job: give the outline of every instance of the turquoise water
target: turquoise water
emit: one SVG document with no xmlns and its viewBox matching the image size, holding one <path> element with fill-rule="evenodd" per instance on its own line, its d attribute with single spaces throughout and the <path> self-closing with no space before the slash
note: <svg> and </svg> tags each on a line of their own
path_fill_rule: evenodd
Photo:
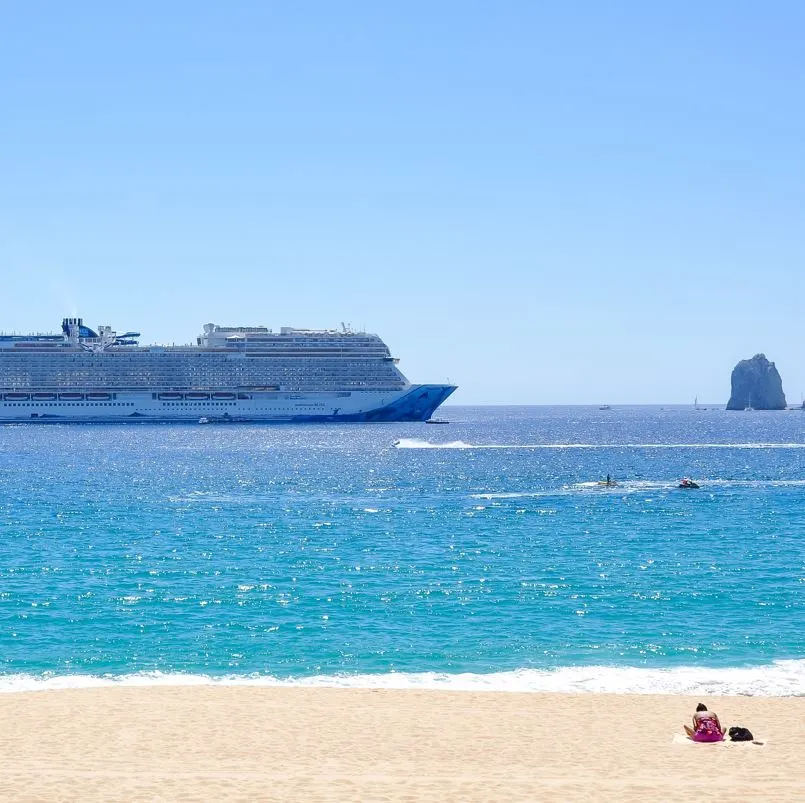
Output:
<svg viewBox="0 0 805 803">
<path fill-rule="evenodd" d="M 0 426 L 0 689 L 110 682 L 271 682 L 636 690 L 700 689 L 718 692 L 805 694 L 805 412 L 733 413 L 675 408 L 452 408 L 441 410 L 449 426 L 415 424 L 270 426 L 78 425 Z M 700 491 L 679 491 L 674 485 L 685 474 L 702 482 Z M 620 482 L 614 489 L 593 484 L 608 473 Z"/>
</svg>

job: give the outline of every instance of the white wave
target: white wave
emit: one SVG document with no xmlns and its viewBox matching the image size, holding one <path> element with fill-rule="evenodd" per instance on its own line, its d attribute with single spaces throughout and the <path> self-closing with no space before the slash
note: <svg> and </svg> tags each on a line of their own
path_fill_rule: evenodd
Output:
<svg viewBox="0 0 805 803">
<path fill-rule="evenodd" d="M 554 493 L 548 491 L 544 492 L 496 492 L 471 494 L 470 497 L 476 499 L 483 499 L 487 500 L 496 499 L 502 499 L 532 497 L 539 497 L 549 495 L 555 495 Z"/>
<path fill-rule="evenodd" d="M 433 443 L 423 440 L 412 438 L 404 438 L 394 442 L 394 446 L 399 449 L 462 449 L 485 448 L 491 447 L 479 447 L 460 441 L 455 441 L 447 443 Z M 498 447 L 502 449 L 508 447 Z"/>
<path fill-rule="evenodd" d="M 231 675 L 216 677 L 200 674 L 149 672 L 116 676 L 72 675 L 0 675 L 0 693 L 123 686 L 192 686 L 213 685 L 238 686 L 417 689 L 464 691 L 594 693 L 716 695 L 737 695 L 766 697 L 787 696 L 805 696 L 805 659 L 776 661 L 771 664 L 751 667 L 713 668 L 686 666 L 664 669 L 601 666 L 565 667 L 550 670 L 524 669 L 486 674 L 466 673 L 405 673 L 325 675 L 285 679 L 266 675 Z"/>
<path fill-rule="evenodd" d="M 414 438 L 406 438 L 395 441 L 393 446 L 400 449 L 525 449 L 529 450 L 618 449 L 736 449 L 740 450 L 755 449 L 805 449 L 805 443 L 786 442 L 782 443 L 765 442 L 761 443 L 600 443 L 553 443 L 531 444 L 472 444 L 460 440 L 444 443 L 436 443 Z"/>
<path fill-rule="evenodd" d="M 558 489 L 539 491 L 506 492 L 506 491 L 469 494 L 470 498 L 487 500 L 501 499 L 529 498 L 562 495 L 575 492 L 594 490 L 598 491 L 627 493 L 656 490 L 663 491 L 673 491 L 678 489 L 679 478 L 664 480 L 617 480 L 615 485 L 607 486 L 598 481 L 585 481 L 563 486 Z M 704 490 L 713 487 L 725 488 L 736 487 L 760 488 L 767 487 L 805 487 L 805 480 L 740 480 L 696 478 Z"/>
</svg>

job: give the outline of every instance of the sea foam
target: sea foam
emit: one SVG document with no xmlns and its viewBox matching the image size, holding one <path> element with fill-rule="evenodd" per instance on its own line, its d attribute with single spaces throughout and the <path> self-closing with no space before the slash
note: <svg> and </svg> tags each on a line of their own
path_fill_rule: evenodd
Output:
<svg viewBox="0 0 805 803">
<path fill-rule="evenodd" d="M 119 675 L 0 675 L 0 693 L 108 687 L 199 686 L 311 687 L 365 689 L 415 689 L 483 692 L 625 693 L 632 694 L 672 694 L 714 696 L 732 695 L 755 696 L 805 696 L 805 659 L 776 661 L 771 664 L 749 667 L 713 668 L 686 666 L 665 669 L 638 667 L 586 666 L 562 667 L 549 670 L 523 669 L 485 674 L 473 673 L 406 673 L 323 675 L 293 678 L 282 678 L 259 674 L 214 676 L 194 674 L 151 672 Z"/>
</svg>

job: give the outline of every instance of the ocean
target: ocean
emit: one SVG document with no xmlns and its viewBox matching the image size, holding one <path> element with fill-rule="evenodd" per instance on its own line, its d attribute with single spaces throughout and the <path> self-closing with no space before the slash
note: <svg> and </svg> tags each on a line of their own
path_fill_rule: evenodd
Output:
<svg viewBox="0 0 805 803">
<path fill-rule="evenodd" d="M 443 407 L 439 412 L 450 424 L 300 425 L 9 425 L 0 427 L 0 691 L 114 684 L 206 683 L 779 695 L 805 695 L 805 412 L 732 412 L 674 407 Z M 697 491 L 676 488 L 682 475 L 701 483 Z M 609 473 L 618 484 L 611 488 L 597 484 Z"/>
</svg>

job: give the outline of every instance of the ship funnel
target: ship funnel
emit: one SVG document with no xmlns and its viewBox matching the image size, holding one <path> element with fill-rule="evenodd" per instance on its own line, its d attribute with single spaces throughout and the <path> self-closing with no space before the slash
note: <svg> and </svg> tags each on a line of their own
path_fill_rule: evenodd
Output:
<svg viewBox="0 0 805 803">
<path fill-rule="evenodd" d="M 69 318 L 64 318 L 62 322 L 62 330 L 65 337 L 71 344 L 76 345 L 79 343 L 81 328 L 83 324 L 83 318 L 71 317 Z"/>
</svg>

